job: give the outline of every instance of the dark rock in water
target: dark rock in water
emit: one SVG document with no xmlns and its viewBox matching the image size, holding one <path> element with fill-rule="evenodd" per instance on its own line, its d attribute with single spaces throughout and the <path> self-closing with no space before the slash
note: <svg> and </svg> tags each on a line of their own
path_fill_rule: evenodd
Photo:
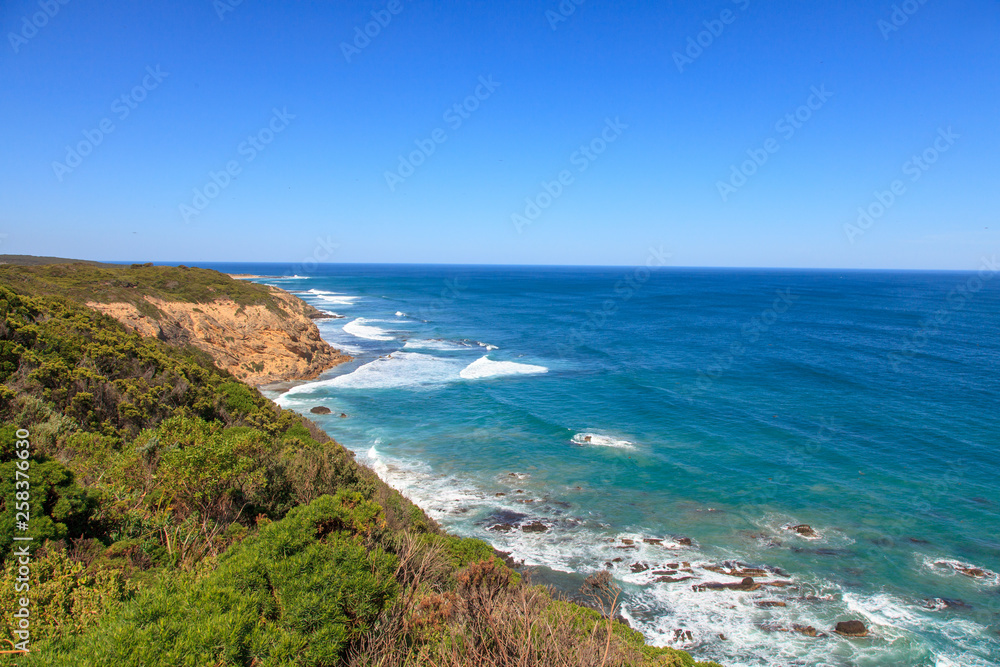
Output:
<svg viewBox="0 0 1000 667">
<path fill-rule="evenodd" d="M 813 554 L 821 556 L 842 557 L 848 557 L 852 555 L 851 551 L 847 549 L 827 548 L 806 549 L 794 547 L 790 550 L 795 553 L 804 553 Z"/>
<path fill-rule="evenodd" d="M 651 573 L 654 575 L 667 576 L 677 574 L 677 570 L 656 570 Z"/>
<path fill-rule="evenodd" d="M 345 413 L 341 413 L 340 416 L 340 418 L 348 418 L 348 415 Z"/>
<path fill-rule="evenodd" d="M 811 538 L 819 537 L 818 533 L 812 528 L 806 524 L 800 524 L 794 526 L 788 527 L 788 529 L 804 537 Z"/>
<path fill-rule="evenodd" d="M 661 539 L 649 538 L 643 538 L 643 542 L 647 544 L 654 545 L 662 545 L 663 540 Z"/>
<path fill-rule="evenodd" d="M 631 571 L 634 573 L 639 573 L 644 572 L 650 569 L 647 564 L 643 563 L 636 562 L 631 565 Z"/>
<path fill-rule="evenodd" d="M 809 637 L 816 637 L 821 636 L 813 626 L 805 626 L 797 624 L 793 624 L 792 629 L 794 631 Z"/>
<path fill-rule="evenodd" d="M 723 590 L 754 591 L 760 589 L 763 585 L 754 581 L 753 577 L 747 577 L 738 583 L 732 583 L 710 582 L 693 586 L 693 590 L 697 591 L 716 590 Z"/>
<path fill-rule="evenodd" d="M 962 609 L 972 609 L 971 605 L 959 599 L 943 598 L 935 598 L 933 599 L 927 599 L 923 600 L 925 608 L 937 611 L 953 608 Z"/>
<path fill-rule="evenodd" d="M 510 532 L 516 528 L 515 524 L 504 523 L 492 525 L 487 530 L 494 532 Z"/>
<path fill-rule="evenodd" d="M 539 521 L 535 521 L 528 524 L 522 525 L 521 530 L 527 533 L 538 533 L 547 532 L 548 528 L 547 526 Z"/>
<path fill-rule="evenodd" d="M 675 577 L 665 576 L 660 576 L 654 580 L 654 583 L 674 583 L 689 580 L 695 578 L 692 576 Z"/>
<path fill-rule="evenodd" d="M 613 559 L 612 558 L 612 562 L 617 563 L 623 562 L 623 558 L 621 557 L 617 557 Z"/>
<path fill-rule="evenodd" d="M 619 550 L 637 550 L 638 548 L 637 546 L 633 545 L 625 545 L 623 546 L 617 546 L 613 547 L 614 549 Z"/>
<path fill-rule="evenodd" d="M 869 633 L 867 628 L 863 622 L 855 620 L 847 621 L 838 622 L 834 631 L 838 634 L 849 637 L 866 637 Z"/>
<path fill-rule="evenodd" d="M 685 537 L 681 537 L 677 539 L 677 543 L 680 545 L 685 546 L 692 546 L 692 542 L 691 538 Z"/>
<path fill-rule="evenodd" d="M 501 492 L 499 492 L 495 494 L 495 497 L 504 497 L 508 494 Z"/>
<path fill-rule="evenodd" d="M 480 524 L 490 526 L 498 524 L 509 524 L 516 527 L 522 520 L 527 518 L 527 514 L 505 509 L 498 508 L 487 516 Z"/>
<path fill-rule="evenodd" d="M 632 545 L 634 544 L 634 540 L 623 538 L 622 539 L 622 543 L 626 545 Z"/>
<path fill-rule="evenodd" d="M 971 567 L 969 568 L 959 567 L 955 569 L 960 573 L 973 578 L 983 578 L 987 576 L 987 572 L 983 569 Z"/>
<path fill-rule="evenodd" d="M 787 607 L 787 603 L 782 601 L 759 601 L 755 603 L 757 607 L 762 608 Z"/>
<path fill-rule="evenodd" d="M 676 642 L 685 640 L 690 642 L 693 641 L 693 634 L 688 630 L 679 629 L 675 629 L 674 634 L 673 641 Z"/>
<path fill-rule="evenodd" d="M 749 577 L 767 577 L 769 573 L 766 569 L 754 568 L 747 567 L 739 568 L 729 567 L 729 569 L 720 565 L 710 565 L 703 568 L 714 573 L 740 578 Z M 733 563 L 727 563 L 726 566 L 731 566 Z"/>
<path fill-rule="evenodd" d="M 313 414 L 325 415 L 326 414 L 331 414 L 332 410 L 330 408 L 321 406 L 316 406 L 318 407 L 314 407 L 309 411 Z"/>
<path fill-rule="evenodd" d="M 911 543 L 923 545 L 929 545 L 930 543 L 929 541 L 917 538 L 911 537 L 910 536 L 909 540 Z"/>
<path fill-rule="evenodd" d="M 668 563 L 665 567 L 672 569 L 677 569 L 681 566 L 677 563 Z"/>
</svg>

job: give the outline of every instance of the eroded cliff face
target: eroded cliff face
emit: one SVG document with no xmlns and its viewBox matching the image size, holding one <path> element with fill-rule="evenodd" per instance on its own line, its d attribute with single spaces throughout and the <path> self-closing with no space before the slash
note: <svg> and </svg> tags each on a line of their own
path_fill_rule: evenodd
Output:
<svg viewBox="0 0 1000 667">
<path fill-rule="evenodd" d="M 322 340 L 313 318 L 322 315 L 319 311 L 284 291 L 271 288 L 281 314 L 262 305 L 242 306 L 229 299 L 221 299 L 208 303 L 173 302 L 146 296 L 146 300 L 161 313 L 155 317 L 144 315 L 134 304 L 88 302 L 88 306 L 111 316 L 145 336 L 154 336 L 169 343 L 181 345 L 190 344 L 210 354 L 219 366 L 247 383 L 259 385 L 288 380 L 312 379 L 324 371 L 352 359 Z"/>
</svg>

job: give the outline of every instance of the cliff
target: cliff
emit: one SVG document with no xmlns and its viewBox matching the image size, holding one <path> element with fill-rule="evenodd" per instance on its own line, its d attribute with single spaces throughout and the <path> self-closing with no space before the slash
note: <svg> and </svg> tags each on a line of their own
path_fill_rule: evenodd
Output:
<svg viewBox="0 0 1000 667">
<path fill-rule="evenodd" d="M 276 313 L 261 305 L 243 306 L 227 298 L 198 304 L 167 301 L 151 297 L 145 299 L 161 313 L 158 317 L 143 315 L 134 304 L 121 302 L 103 304 L 91 301 L 87 305 L 116 319 L 145 336 L 153 336 L 175 345 L 193 345 L 211 355 L 216 365 L 249 384 L 260 385 L 291 379 L 312 379 L 322 372 L 352 359 L 333 348 L 322 340 L 312 317 L 321 316 L 319 312 L 291 295 L 273 288 L 273 294 L 280 304 L 281 313 Z"/>
<path fill-rule="evenodd" d="M 0 267 L 0 277 L 20 292 L 34 296 L 49 295 L 69 297 L 116 319 L 137 332 L 176 345 L 191 345 L 209 354 L 218 366 L 246 383 L 258 385 L 293 379 L 312 379 L 324 371 L 352 359 L 324 342 L 313 319 L 323 317 L 322 313 L 283 290 L 235 280 L 219 272 L 183 267 L 154 267 L 150 265 L 134 265 L 130 267 L 98 267 L 82 264 Z"/>
</svg>

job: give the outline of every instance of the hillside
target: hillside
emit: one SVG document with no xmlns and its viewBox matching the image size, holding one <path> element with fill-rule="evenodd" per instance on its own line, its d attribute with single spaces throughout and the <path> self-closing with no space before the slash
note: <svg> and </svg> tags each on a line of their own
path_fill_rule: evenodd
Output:
<svg viewBox="0 0 1000 667">
<path fill-rule="evenodd" d="M 0 557 L 0 637 L 16 637 L 20 599 L 30 599 L 30 655 L 0 657 L 5 665 L 237 666 L 289 665 L 402 667 L 407 665 L 684 666 L 696 664 L 685 652 L 647 647 L 639 635 L 614 620 L 616 588 L 605 576 L 590 578 L 585 595 L 607 615 L 555 599 L 549 591 L 525 583 L 482 541 L 452 537 L 302 416 L 280 408 L 221 368 L 201 350 L 143 336 L 78 301 L 112 290 L 129 297 L 116 302 L 155 305 L 167 283 L 84 286 L 77 274 L 58 273 L 33 283 L 0 271 Z M 33 536 L 28 591 L 14 553 L 15 536 Z M 18 525 L 18 502 L 28 503 L 28 531 Z M 30 477 L 30 494 L 18 481 Z"/>
<path fill-rule="evenodd" d="M 175 345 L 192 345 L 209 354 L 218 366 L 250 384 L 259 385 L 290 379 L 312 379 L 324 371 L 352 359 L 323 342 L 313 319 L 324 316 L 321 312 L 281 290 L 234 279 L 215 271 L 184 267 L 156 267 L 149 265 L 118 267 L 85 263 L 66 264 L 0 265 L 0 280 L 19 293 L 32 296 L 64 296 L 112 316 L 141 335 L 155 337 Z"/>
</svg>

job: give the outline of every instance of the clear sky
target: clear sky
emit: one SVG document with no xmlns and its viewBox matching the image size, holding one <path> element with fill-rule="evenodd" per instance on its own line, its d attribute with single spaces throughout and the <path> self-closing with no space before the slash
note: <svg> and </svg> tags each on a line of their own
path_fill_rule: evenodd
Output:
<svg viewBox="0 0 1000 667">
<path fill-rule="evenodd" d="M 836 2 L 717 0 L 706 2 L 513 2 L 180 0 L 176 1 L 8 0 L 0 4 L 0 252 L 151 261 L 302 261 L 542 264 L 639 264 L 661 246 L 675 266 L 736 266 L 971 269 L 1000 251 L 1000 3 L 995 0 L 843 0 Z"/>
</svg>

